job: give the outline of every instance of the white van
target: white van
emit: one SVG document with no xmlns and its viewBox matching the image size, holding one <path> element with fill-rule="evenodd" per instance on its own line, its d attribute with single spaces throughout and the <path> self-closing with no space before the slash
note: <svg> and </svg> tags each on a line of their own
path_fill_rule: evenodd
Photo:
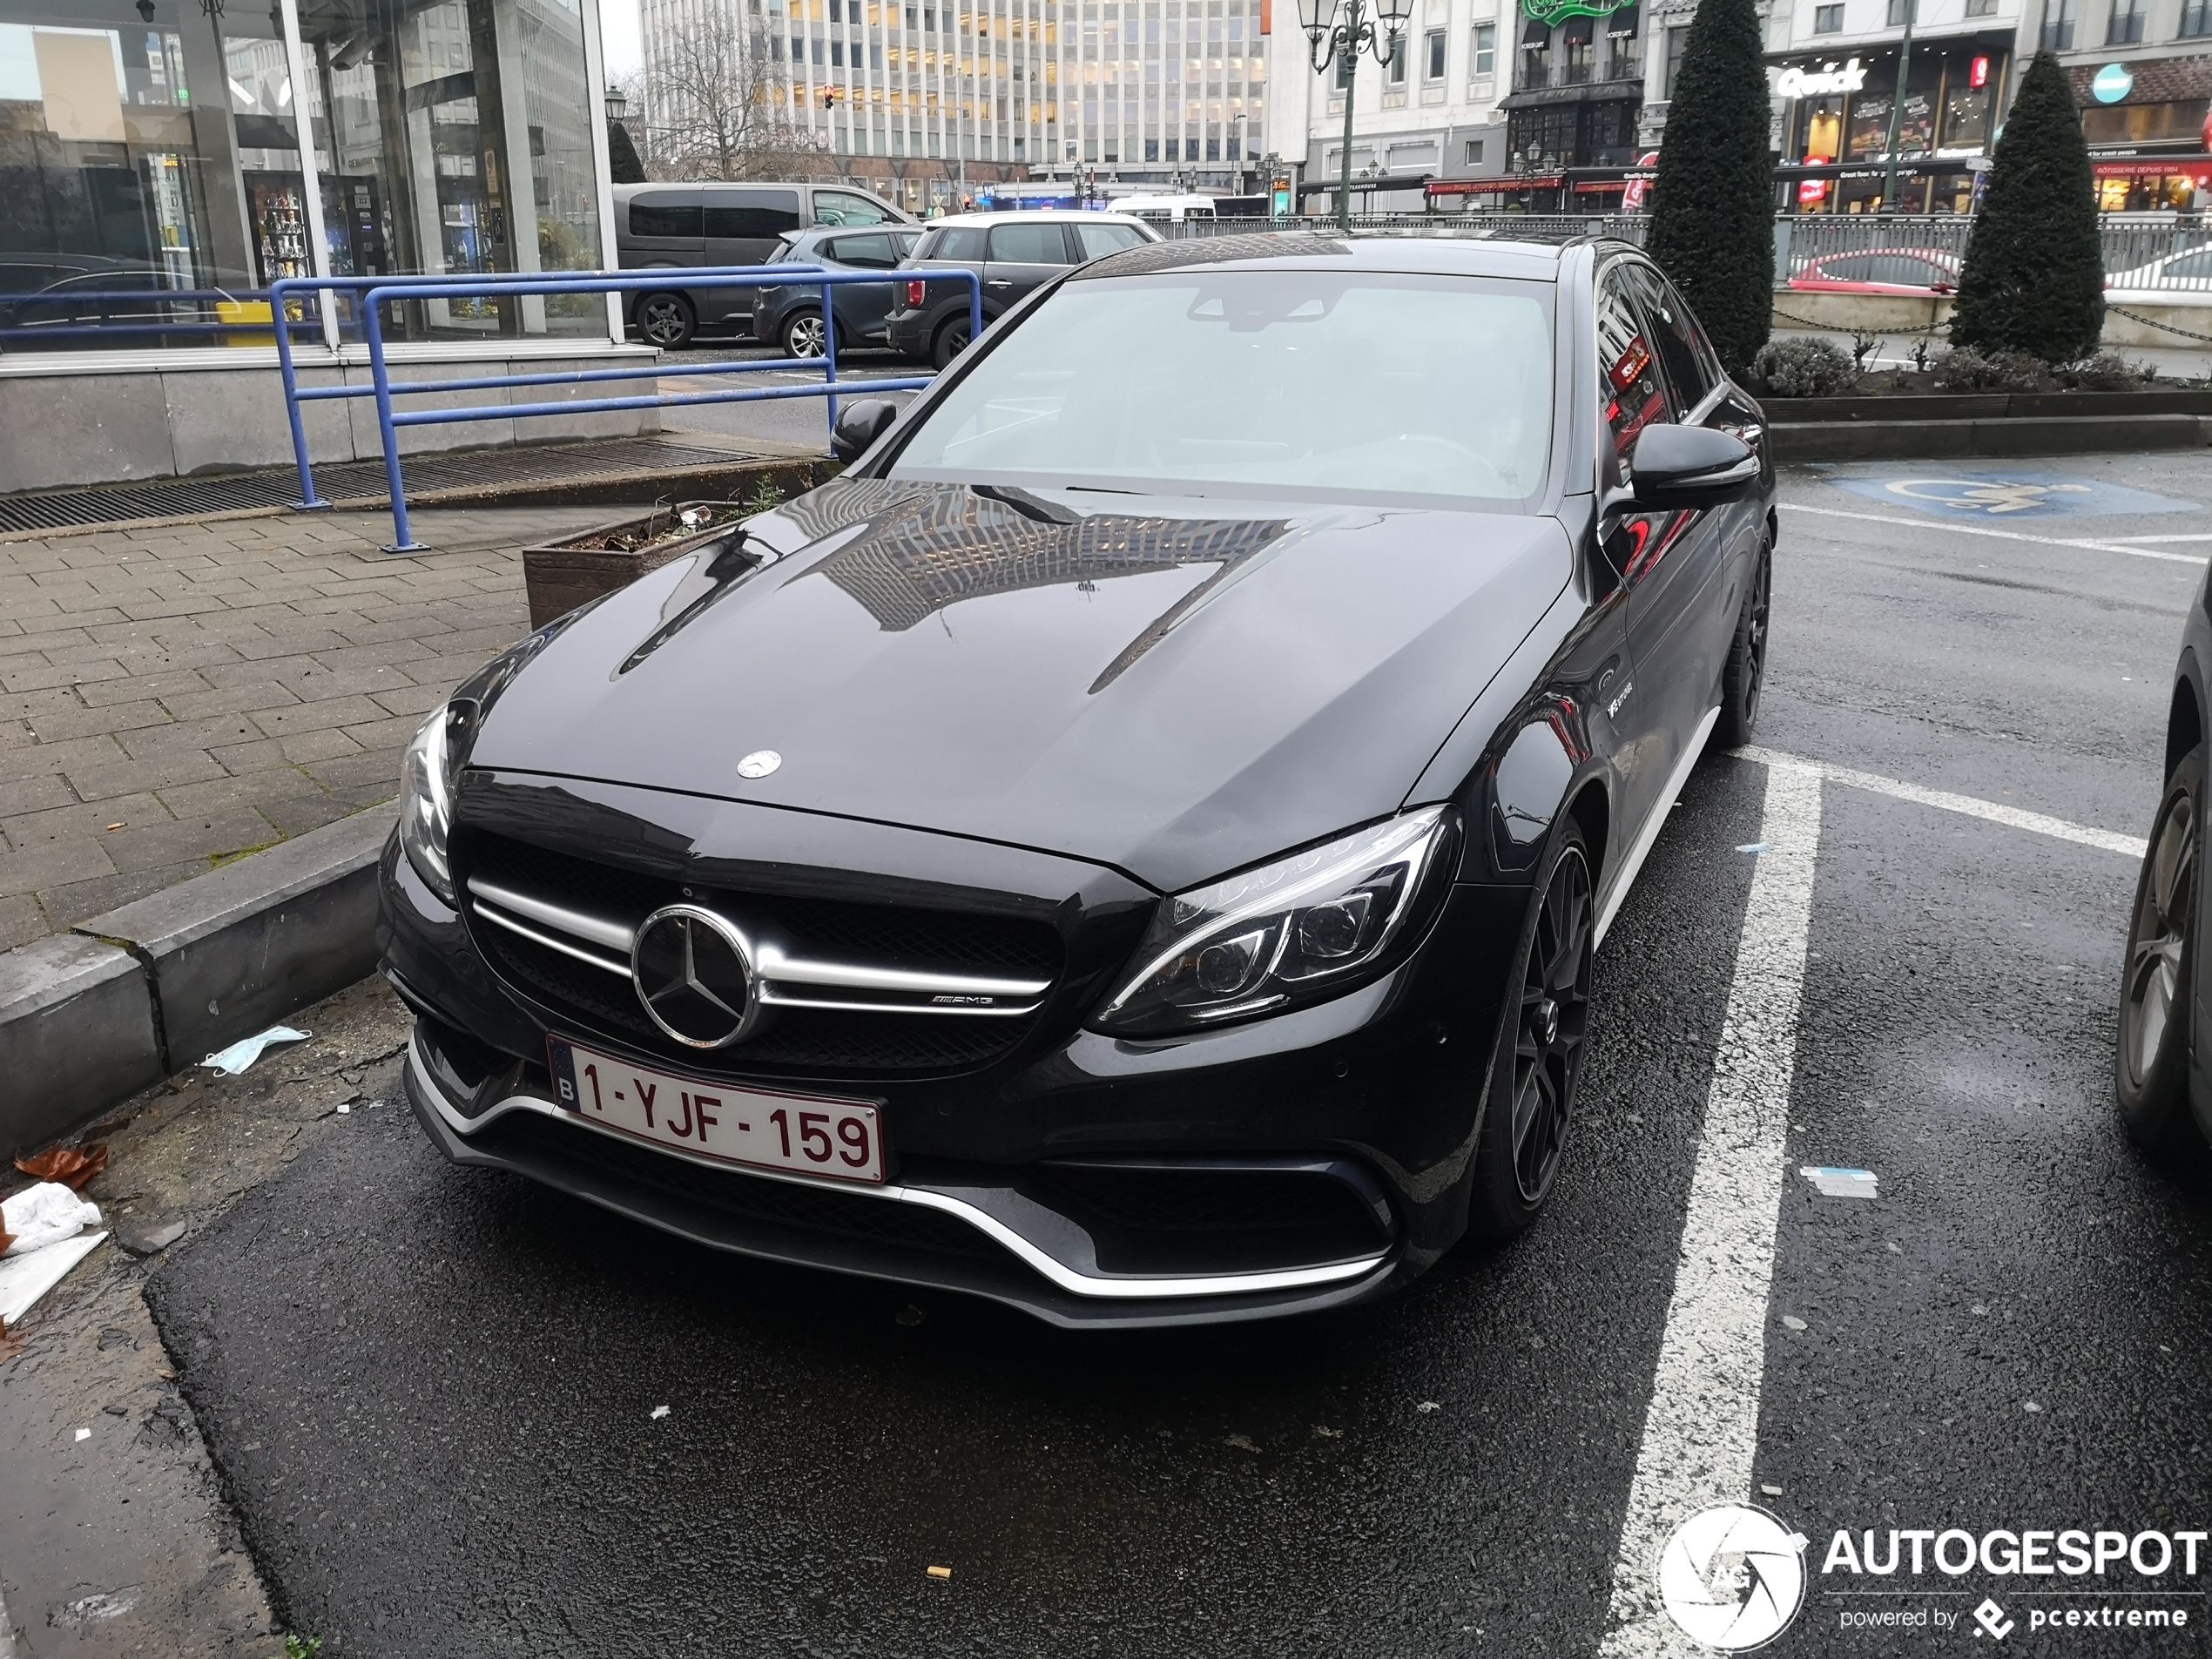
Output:
<svg viewBox="0 0 2212 1659">
<path fill-rule="evenodd" d="M 1131 196 L 1111 199 L 1108 205 L 1111 211 L 1136 216 L 1150 222 L 1181 224 L 1191 220 L 1212 220 L 1216 216 L 1215 200 L 1211 197 L 1198 195 Z"/>
</svg>

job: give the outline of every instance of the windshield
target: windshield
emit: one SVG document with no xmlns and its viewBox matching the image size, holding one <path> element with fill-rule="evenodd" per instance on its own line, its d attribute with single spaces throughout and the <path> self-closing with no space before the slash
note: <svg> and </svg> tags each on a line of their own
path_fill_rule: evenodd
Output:
<svg viewBox="0 0 2212 1659">
<path fill-rule="evenodd" d="M 900 448 L 892 477 L 1146 489 L 1148 484 L 1251 489 L 1314 498 L 1410 496 L 1519 503 L 1540 489 L 1550 448 L 1553 395 L 1549 285 L 1375 273 L 1220 270 L 1067 283 L 975 363 Z"/>
</svg>

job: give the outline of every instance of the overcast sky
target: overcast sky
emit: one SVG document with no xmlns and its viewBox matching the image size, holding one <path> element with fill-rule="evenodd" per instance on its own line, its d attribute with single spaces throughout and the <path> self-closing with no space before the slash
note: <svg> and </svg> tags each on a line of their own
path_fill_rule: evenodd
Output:
<svg viewBox="0 0 2212 1659">
<path fill-rule="evenodd" d="M 606 73 L 610 81 L 618 80 L 643 67 L 638 0 L 599 0 Z"/>
</svg>

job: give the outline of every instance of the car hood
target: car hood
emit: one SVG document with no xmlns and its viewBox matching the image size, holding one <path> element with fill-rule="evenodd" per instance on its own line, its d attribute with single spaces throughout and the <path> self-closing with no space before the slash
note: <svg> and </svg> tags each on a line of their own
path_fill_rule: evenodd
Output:
<svg viewBox="0 0 2212 1659">
<path fill-rule="evenodd" d="M 1170 891 L 1397 810 L 1442 740 L 1567 583 L 1572 559 L 1563 528 L 1549 517 L 1398 508 L 1306 506 L 855 480 L 835 482 L 750 523 L 745 549 L 767 563 L 699 556 L 675 562 L 583 614 L 544 644 L 491 707 L 470 750 L 471 765 L 588 778 L 917 827 L 1080 856 Z M 740 763 L 764 751 L 780 758 L 766 776 L 741 776 Z"/>
</svg>

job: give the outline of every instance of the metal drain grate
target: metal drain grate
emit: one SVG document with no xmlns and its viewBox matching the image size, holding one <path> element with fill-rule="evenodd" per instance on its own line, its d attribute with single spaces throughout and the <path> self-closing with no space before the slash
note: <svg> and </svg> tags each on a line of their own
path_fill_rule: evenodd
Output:
<svg viewBox="0 0 2212 1659">
<path fill-rule="evenodd" d="M 401 464 L 410 498 L 455 489 L 478 490 L 513 484 L 556 483 L 612 475 L 678 472 L 765 458 L 748 451 L 652 435 L 598 442 L 478 451 L 408 459 Z M 63 491 L 0 496 L 0 534 L 212 516 L 283 506 L 300 497 L 296 471 L 288 468 L 197 479 L 174 479 Z M 317 488 L 327 500 L 352 509 L 389 505 L 381 462 L 352 462 L 317 467 Z"/>
</svg>

